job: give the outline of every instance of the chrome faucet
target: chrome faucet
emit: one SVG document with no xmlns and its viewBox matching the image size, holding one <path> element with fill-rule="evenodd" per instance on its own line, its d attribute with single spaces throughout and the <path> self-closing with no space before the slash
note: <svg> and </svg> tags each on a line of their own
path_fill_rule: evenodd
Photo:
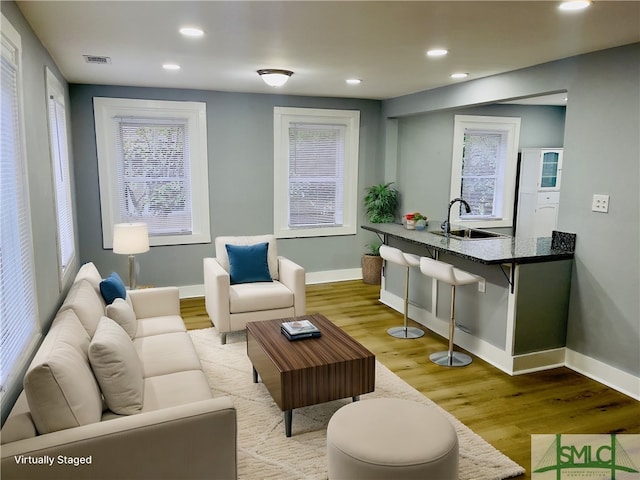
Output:
<svg viewBox="0 0 640 480">
<path fill-rule="evenodd" d="M 471 213 L 471 207 L 466 201 L 461 198 L 454 198 L 449 204 L 448 208 L 447 219 L 441 224 L 441 228 L 445 233 L 448 236 L 450 232 L 450 214 L 451 208 L 455 202 L 459 202 L 465 206 L 466 213 Z"/>
</svg>

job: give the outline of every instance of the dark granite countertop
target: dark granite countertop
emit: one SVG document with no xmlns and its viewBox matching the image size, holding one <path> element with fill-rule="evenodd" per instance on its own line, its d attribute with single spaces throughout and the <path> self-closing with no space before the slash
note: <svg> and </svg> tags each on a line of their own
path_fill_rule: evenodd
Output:
<svg viewBox="0 0 640 480">
<path fill-rule="evenodd" d="M 446 238 L 430 232 L 440 230 L 440 221 L 430 220 L 429 225 L 424 231 L 410 230 L 399 224 L 363 224 L 362 228 L 382 235 L 404 240 L 416 244 L 485 264 L 520 263 L 536 263 L 567 259 L 571 259 L 575 256 L 572 245 L 561 245 L 552 247 L 552 237 L 527 238 L 506 236 L 493 238 L 465 240 L 452 237 Z M 457 228 L 452 224 L 452 229 Z"/>
</svg>

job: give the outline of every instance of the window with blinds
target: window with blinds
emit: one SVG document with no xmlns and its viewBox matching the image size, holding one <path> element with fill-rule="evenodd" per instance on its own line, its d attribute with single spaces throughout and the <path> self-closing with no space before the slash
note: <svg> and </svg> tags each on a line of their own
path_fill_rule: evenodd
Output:
<svg viewBox="0 0 640 480">
<path fill-rule="evenodd" d="M 355 234 L 356 219 L 359 111 L 327 110 L 275 107 L 274 112 L 274 133 L 275 139 L 274 162 L 274 229 L 276 236 L 282 238 Z"/>
<path fill-rule="evenodd" d="M 112 248 L 113 224 L 126 222 L 147 223 L 151 245 L 172 245 L 210 242 L 206 116 L 205 103 L 106 98 L 94 98 L 103 232 L 104 248 Z"/>
<path fill-rule="evenodd" d="M 1 81 L 0 100 L 1 104 L 0 153 L 0 243 L 0 397 L 17 382 L 16 376 L 24 367 L 38 336 L 38 320 L 28 196 L 24 134 L 21 104 L 20 37 L 3 15 L 2 22 L 0 71 Z"/>
<path fill-rule="evenodd" d="M 187 142 L 187 119 L 115 118 L 117 125 L 117 178 L 119 219 L 124 222 L 142 222 L 147 223 L 150 236 L 171 235 L 190 235 L 193 230 L 191 211 L 190 170 Z"/>
<path fill-rule="evenodd" d="M 344 167 L 344 147 L 346 127 L 342 125 L 333 125 L 292 123 L 289 127 L 289 218 L 288 227 L 293 228 L 302 228 L 324 226 L 343 226 Z"/>
<path fill-rule="evenodd" d="M 455 115 L 452 167 L 450 195 L 451 199 L 460 197 L 467 201 L 472 210 L 469 214 L 458 204 L 451 212 L 451 222 L 457 222 L 464 226 L 466 222 L 475 227 L 508 227 L 512 225 L 520 122 L 520 117 L 500 117 Z"/>
<path fill-rule="evenodd" d="M 73 273 L 72 265 L 75 260 L 75 240 L 69 158 L 68 150 L 66 114 L 64 94 L 62 86 L 49 69 L 46 69 L 46 75 L 49 115 L 50 148 L 52 165 L 53 184 L 55 195 L 55 205 L 57 225 L 58 254 L 59 274 L 62 287 L 67 275 Z"/>
</svg>

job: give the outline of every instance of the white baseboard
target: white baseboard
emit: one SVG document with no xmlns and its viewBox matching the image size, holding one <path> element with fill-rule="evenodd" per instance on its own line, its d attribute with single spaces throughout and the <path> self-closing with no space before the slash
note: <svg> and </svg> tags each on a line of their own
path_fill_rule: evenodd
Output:
<svg viewBox="0 0 640 480">
<path fill-rule="evenodd" d="M 193 285 L 183 286 L 179 287 L 179 297 L 182 299 L 187 298 L 204 297 L 205 288 L 204 290 L 204 283 L 199 285 Z"/>
<path fill-rule="evenodd" d="M 305 282 L 307 285 L 362 279 L 362 268 L 352 268 L 354 269 L 349 269 L 314 272 L 307 272 Z M 204 285 L 200 284 L 201 285 L 189 285 L 179 287 L 179 292 L 180 298 L 186 298 L 203 297 L 205 292 Z"/>
<path fill-rule="evenodd" d="M 495 346 L 485 341 L 467 333 L 461 330 L 456 330 L 455 337 L 455 344 L 510 375 L 514 374 L 512 366 L 512 357 L 502 350 Z M 432 313 L 425 309 L 416 305 L 409 304 L 409 317 L 418 323 L 444 338 L 448 338 L 449 322 L 436 317 Z M 400 297 L 382 289 L 380 300 L 382 303 L 399 312 L 403 312 L 404 306 L 404 300 Z"/>
<path fill-rule="evenodd" d="M 556 368 L 565 366 L 566 348 L 565 347 L 518 355 L 514 356 L 512 360 L 513 368 L 513 375 L 518 375 Z"/>
<path fill-rule="evenodd" d="M 597 360 L 570 349 L 566 349 L 566 358 L 565 363 L 567 367 L 592 379 L 633 398 L 640 401 L 640 378 Z"/>
<path fill-rule="evenodd" d="M 640 401 L 640 378 L 611 366 L 600 361 L 566 348 L 561 348 L 523 355 L 513 356 L 483 340 L 479 339 L 460 330 L 456 330 L 455 339 L 455 344 L 468 351 L 499 369 L 511 375 L 516 375 L 565 366 L 583 375 L 635 399 Z M 435 317 L 428 311 L 415 305 L 409 305 L 409 317 L 445 338 L 448 338 L 448 322 L 442 320 Z M 402 312 L 404 307 L 404 303 L 402 298 L 387 291 L 381 291 L 381 302 L 397 311 Z"/>
<path fill-rule="evenodd" d="M 311 272 L 306 272 L 306 284 L 308 285 L 326 283 L 353 280 L 362 279 L 362 268 L 354 268 L 352 269 L 347 269 L 327 271 Z"/>
<path fill-rule="evenodd" d="M 513 357 L 487 342 L 459 330 L 456 333 L 456 344 L 508 374 L 515 375 L 564 366 L 622 393 L 640 401 L 640 378 L 568 348 L 558 349 Z M 363 274 L 361 268 L 318 272 L 307 272 L 306 277 L 306 285 L 361 279 Z M 415 305 L 409 305 L 409 317 L 443 337 L 448 338 L 448 322 L 439 319 L 426 310 Z M 383 290 L 380 299 L 382 303 L 402 313 L 404 307 L 403 298 Z M 204 284 L 179 287 L 180 298 L 204 297 Z"/>
</svg>

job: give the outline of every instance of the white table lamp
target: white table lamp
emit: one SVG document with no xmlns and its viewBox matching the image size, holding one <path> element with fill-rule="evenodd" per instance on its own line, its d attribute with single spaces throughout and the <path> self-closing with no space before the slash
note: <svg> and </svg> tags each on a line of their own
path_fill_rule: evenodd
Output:
<svg viewBox="0 0 640 480">
<path fill-rule="evenodd" d="M 114 225 L 113 238 L 113 251 L 117 254 L 125 254 L 129 255 L 129 284 L 131 289 L 136 289 L 135 254 L 147 252 L 150 248 L 147 224 L 143 223 L 123 223 Z"/>
</svg>

